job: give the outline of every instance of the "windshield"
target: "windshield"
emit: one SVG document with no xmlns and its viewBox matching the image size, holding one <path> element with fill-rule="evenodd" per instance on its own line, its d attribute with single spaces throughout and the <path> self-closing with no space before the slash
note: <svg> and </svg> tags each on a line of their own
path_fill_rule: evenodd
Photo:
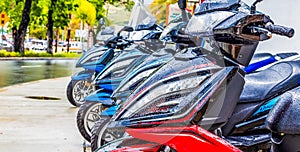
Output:
<svg viewBox="0 0 300 152">
<path fill-rule="evenodd" d="M 133 7 L 129 23 L 128 22 L 128 26 L 130 26 L 134 28 L 135 29 L 140 25 L 148 26 L 149 27 L 153 25 L 157 22 L 157 20 L 151 13 L 140 1 L 136 1 L 134 7 Z"/>
<path fill-rule="evenodd" d="M 183 22 L 178 22 L 180 23 L 171 23 L 166 27 L 165 28 L 162 33 L 159 39 L 161 40 L 168 41 L 169 40 L 168 33 L 169 35 L 171 31 L 178 29 L 177 27 Z"/>
<path fill-rule="evenodd" d="M 204 35 L 202 36 L 207 36 L 213 35 L 213 28 L 219 24 L 223 21 L 230 17 L 234 15 L 234 13 L 233 12 L 223 11 L 218 11 L 214 12 L 200 15 L 194 15 L 190 20 L 188 24 L 185 32 L 191 35 L 198 36 Z"/>
<path fill-rule="evenodd" d="M 195 13 L 196 14 L 203 14 L 208 12 L 217 11 L 222 11 L 229 10 L 239 5 L 240 0 L 205 0 L 200 6 L 196 8 Z"/>
<path fill-rule="evenodd" d="M 114 28 L 110 26 L 108 27 L 106 27 L 100 31 L 97 35 L 97 40 L 104 41 L 113 36 L 114 34 Z"/>
</svg>

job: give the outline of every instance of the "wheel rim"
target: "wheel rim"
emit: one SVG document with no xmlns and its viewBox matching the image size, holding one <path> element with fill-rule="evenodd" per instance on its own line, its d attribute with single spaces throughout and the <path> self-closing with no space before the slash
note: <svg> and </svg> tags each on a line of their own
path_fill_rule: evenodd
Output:
<svg viewBox="0 0 300 152">
<path fill-rule="evenodd" d="M 88 109 L 84 118 L 84 128 L 89 135 L 90 136 L 92 135 L 91 131 L 94 126 L 99 119 L 101 118 L 100 113 L 103 112 L 104 108 L 101 103 L 97 103 L 93 105 Z"/>
<path fill-rule="evenodd" d="M 98 145 L 103 145 L 112 141 L 120 138 L 123 137 L 123 136 L 125 132 L 122 130 L 117 130 L 109 131 L 106 129 L 105 129 L 101 138 L 100 139 L 99 141 L 98 139 Z M 102 128 L 106 128 L 107 124 L 105 127 Z"/>
<path fill-rule="evenodd" d="M 79 80 L 81 81 L 77 81 L 73 87 L 73 90 L 72 95 L 75 102 L 80 105 L 83 104 L 85 97 L 87 96 L 94 91 L 94 89 L 90 84 L 90 82 L 83 80 Z"/>
</svg>

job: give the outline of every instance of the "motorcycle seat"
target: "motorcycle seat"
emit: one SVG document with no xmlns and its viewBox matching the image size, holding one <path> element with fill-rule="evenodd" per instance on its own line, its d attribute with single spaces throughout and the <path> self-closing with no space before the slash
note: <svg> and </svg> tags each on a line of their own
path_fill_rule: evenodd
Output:
<svg viewBox="0 0 300 152">
<path fill-rule="evenodd" d="M 285 91 L 293 88 L 299 85 L 300 81 L 300 60 L 296 60 L 298 61 L 292 61 L 280 62 L 263 71 L 246 75 L 245 78 L 245 82 L 244 89 L 241 94 L 240 98 L 240 102 L 242 103 L 255 102 L 263 101 L 279 94 L 280 94 Z"/>
</svg>

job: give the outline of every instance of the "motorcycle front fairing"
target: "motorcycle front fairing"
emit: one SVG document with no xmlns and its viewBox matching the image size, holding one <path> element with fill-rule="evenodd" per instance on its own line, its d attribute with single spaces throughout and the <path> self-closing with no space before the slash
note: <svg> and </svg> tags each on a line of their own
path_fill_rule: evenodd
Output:
<svg viewBox="0 0 300 152">
<path fill-rule="evenodd" d="M 224 93 L 226 92 L 226 87 L 220 87 L 225 90 L 215 89 L 219 86 L 228 85 L 227 81 L 230 79 L 240 79 L 237 67 L 224 67 L 224 60 L 222 61 L 216 61 L 223 58 L 215 59 L 208 54 L 203 54 L 203 52 L 214 52 L 214 54 L 219 51 L 212 47 L 214 44 L 213 38 L 203 39 L 203 48 L 196 48 L 188 53 L 178 55 L 166 65 L 161 68 L 138 88 L 134 92 L 127 100 L 122 107 L 113 118 L 110 127 L 123 126 L 132 127 L 137 126 L 162 125 L 166 123 L 171 124 L 177 124 L 186 125 L 196 121 L 192 119 L 198 117 L 195 115 L 201 115 L 201 109 L 205 109 L 204 114 L 210 102 L 209 100 L 216 91 Z M 225 122 L 227 118 L 216 116 L 220 113 L 211 115 L 214 112 L 209 112 L 207 119 L 204 118 L 203 124 L 210 124 L 213 120 L 217 124 L 221 124 Z M 227 109 L 221 112 L 223 114 L 230 115 L 233 109 L 230 106 L 234 107 L 235 103 L 226 103 Z M 213 105 L 217 105 L 218 101 L 222 106 L 226 99 L 222 98 L 215 101 Z M 244 84 L 242 80 L 241 83 L 234 86 L 236 87 L 240 87 Z M 231 98 L 238 98 L 239 94 L 237 95 L 233 94 Z M 213 108 L 209 106 L 209 109 L 221 109 L 215 107 Z M 222 62 L 223 62 L 223 65 L 217 65 Z"/>
<path fill-rule="evenodd" d="M 91 102 L 100 102 L 105 105 L 109 106 L 113 106 L 116 102 L 110 98 L 110 97 L 114 90 L 118 87 L 120 83 L 136 66 L 140 65 L 141 62 L 151 54 L 151 51 L 142 48 L 137 45 L 132 45 L 132 46 L 124 50 L 120 55 L 107 65 L 103 71 L 97 75 L 92 84 L 96 86 L 99 90 L 96 91 L 86 97 L 86 101 Z"/>
<path fill-rule="evenodd" d="M 119 86 L 114 92 L 111 97 L 115 99 L 121 99 L 122 97 L 126 97 L 142 82 L 154 72 L 161 66 L 169 61 L 173 57 L 172 55 L 167 53 L 161 56 L 156 56 L 152 55 L 147 58 L 144 62 L 133 71 L 123 80 L 121 82 Z"/>
<path fill-rule="evenodd" d="M 84 53 L 78 60 L 76 64 L 76 67 L 81 67 L 86 64 L 87 65 L 96 65 L 98 61 L 102 56 L 109 48 L 108 48 L 104 46 L 97 46 L 99 47 L 95 47 L 86 52 L 84 52 Z"/>
<path fill-rule="evenodd" d="M 184 34 L 183 30 L 186 28 L 187 23 L 185 22 L 175 22 L 170 24 L 166 27 L 165 28 L 161 34 L 159 39 L 164 42 L 167 43 L 166 47 L 154 53 L 150 56 L 139 66 L 123 80 L 122 81 L 119 86 L 114 92 L 111 97 L 112 99 L 116 100 L 120 100 L 120 102 L 124 101 L 132 92 L 136 88 L 151 75 L 159 68 L 168 62 L 173 58 L 175 54 L 181 51 L 181 50 L 177 48 L 175 43 L 177 39 L 173 37 L 174 33 L 180 34 Z"/>
<path fill-rule="evenodd" d="M 160 127 L 159 129 L 155 129 L 150 128 L 146 129 L 138 129 L 130 128 L 126 129 L 130 136 L 127 135 L 122 138 L 113 141 L 101 147 L 95 151 L 100 152 L 104 151 L 115 152 L 131 151 L 138 152 L 136 151 L 145 152 L 156 152 L 167 151 L 171 152 L 180 151 L 190 152 L 188 151 L 202 150 L 204 149 L 213 152 L 221 152 L 219 151 L 228 152 L 240 152 L 240 150 L 233 146 L 229 144 L 221 138 L 217 136 L 212 133 L 207 131 L 199 126 L 194 125 L 190 127 Z M 195 140 L 195 138 L 199 138 L 200 136 L 201 140 Z M 174 133 L 176 135 L 174 138 Z"/>
<path fill-rule="evenodd" d="M 84 68 L 85 69 L 81 71 L 76 73 L 72 76 L 72 80 L 91 80 L 95 73 L 100 73 L 108 63 L 112 60 L 115 55 L 115 53 L 113 49 L 107 49 L 109 50 L 99 52 L 98 50 L 95 50 L 84 55 L 87 58 L 80 58 L 81 63 L 84 63 L 80 66 Z"/>
<path fill-rule="evenodd" d="M 113 116 L 119 107 L 134 90 L 144 81 L 150 76 L 159 68 L 171 60 L 173 56 L 170 54 L 165 54 L 165 55 L 158 57 L 153 55 L 147 58 L 143 63 L 127 76 L 126 77 L 126 78 L 122 80 L 118 88 L 114 90 L 110 98 L 113 100 L 109 100 L 113 103 L 117 103 L 113 107 L 108 109 L 101 113 L 101 115 L 106 116 Z"/>
<path fill-rule="evenodd" d="M 137 45 L 135 46 L 133 45 L 122 53 L 114 60 L 106 66 L 104 70 L 98 75 L 93 83 L 96 85 L 106 89 L 113 90 L 118 86 L 121 81 L 130 71 L 134 69 L 135 65 L 139 65 L 148 55 L 152 53 L 151 51 L 144 48 L 142 48 Z M 114 87 L 106 86 L 108 85 L 112 85 Z"/>
</svg>

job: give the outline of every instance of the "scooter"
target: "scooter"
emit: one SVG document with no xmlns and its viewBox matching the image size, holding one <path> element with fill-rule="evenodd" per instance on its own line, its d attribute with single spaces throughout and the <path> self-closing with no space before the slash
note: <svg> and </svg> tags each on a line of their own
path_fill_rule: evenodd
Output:
<svg viewBox="0 0 300 152">
<path fill-rule="evenodd" d="M 294 33 L 294 29 L 274 25 L 269 17 L 255 10 L 256 1 L 251 8 L 237 0 L 219 4 L 205 2 L 201 5 L 200 10 L 191 20 L 187 28 L 190 34 L 198 36 L 202 43 L 189 55 L 179 56 L 161 68 L 138 88 L 126 101 L 114 116 L 106 131 L 113 132 L 124 128 L 133 138 L 123 140 L 116 149 L 120 150 L 179 151 L 196 151 L 201 148 L 211 151 L 240 151 L 231 144 L 247 150 L 268 150 L 266 142 L 270 141 L 270 137 L 264 130 L 263 126 L 266 113 L 273 107 L 272 102 L 279 103 L 275 96 L 299 86 L 299 60 L 279 63 L 274 65 L 268 70 L 252 74 L 252 81 L 260 84 L 259 88 L 249 88 L 252 96 L 247 98 L 247 103 L 239 99 L 243 89 L 245 72 L 240 65 L 247 66 L 259 42 L 270 39 L 271 33 L 292 37 Z M 272 80 L 270 84 L 261 85 L 267 80 Z M 198 26 L 204 21 L 212 24 Z M 215 131 L 219 137 L 211 132 Z M 281 72 L 282 68 L 288 71 Z M 240 118 L 235 121 L 233 117 Z M 234 136 L 238 138 L 227 139 Z M 248 125 L 248 129 L 243 128 Z M 254 93 L 253 89 L 258 90 Z M 248 123 L 240 124 L 246 121 Z"/>
<path fill-rule="evenodd" d="M 132 40 L 144 42 L 144 41 L 149 42 L 144 44 L 133 44 L 129 47 L 124 50 L 121 54 L 107 65 L 97 76 L 92 83 L 92 86 L 95 86 L 96 90 L 84 99 L 84 103 L 80 107 L 77 114 L 77 124 L 79 131 L 86 140 L 90 141 L 91 132 L 90 131 L 94 124 L 99 118 L 99 116 L 95 114 L 98 113 L 104 109 L 101 103 L 97 103 L 93 102 L 100 99 L 109 98 L 112 93 L 122 80 L 138 66 L 151 54 L 157 50 L 155 49 L 164 46 L 162 42 L 156 42 L 154 47 L 150 43 L 148 40 L 157 41 L 163 30 L 164 29 L 156 24 L 155 25 L 156 19 L 149 13 L 146 19 L 152 18 L 152 22 L 147 24 L 141 24 L 137 25 L 135 31 L 140 31 L 136 29 L 149 30 L 145 35 L 145 31 L 141 31 L 143 34 L 135 33 L 130 36 Z M 140 3 L 136 3 L 135 7 L 138 7 L 145 11 L 147 9 Z"/>
<path fill-rule="evenodd" d="M 99 78 L 99 84 L 103 89 L 96 91 L 89 96 L 85 99 L 85 103 L 81 106 L 78 112 L 77 118 L 78 126 L 86 126 L 86 128 L 81 129 L 86 131 L 87 133 L 91 131 L 97 121 L 103 117 L 107 115 L 100 115 L 102 111 L 109 111 L 115 108 L 115 101 L 110 100 L 112 93 L 115 92 L 121 93 L 125 97 L 126 93 L 128 86 L 132 90 L 137 86 L 138 86 L 140 82 L 155 71 L 155 69 L 168 62 L 176 52 L 181 49 L 175 49 L 175 43 L 172 48 L 167 48 L 161 49 L 142 59 L 136 59 L 140 62 L 131 62 L 129 67 L 127 64 L 121 64 L 125 67 L 127 67 L 126 74 L 121 74 L 116 77 L 110 77 L 102 75 Z M 171 37 L 168 34 L 173 32 L 174 30 L 186 25 L 181 23 L 174 24 L 174 26 L 165 28 L 165 29 L 161 37 Z M 86 140 L 90 141 L 89 136 L 86 136 Z M 115 70 L 111 68 L 112 74 Z M 90 133 L 85 135 L 92 134 Z"/>
<path fill-rule="evenodd" d="M 106 65 L 121 54 L 126 47 L 130 46 L 134 42 L 143 42 L 147 47 L 151 49 L 155 49 L 160 46 L 156 40 L 163 28 L 154 23 L 156 22 L 155 18 L 150 16 L 152 14 L 148 14 L 147 22 L 145 17 L 144 20 L 138 16 L 135 16 L 136 12 L 133 12 L 130 21 L 135 23 L 130 26 L 125 26 L 119 31 L 117 35 L 111 37 L 105 42 L 105 46 L 96 46 L 91 50 L 84 54 L 78 61 L 76 65 L 78 67 L 82 67 L 85 69 L 77 73 L 72 76 L 72 79 L 68 85 L 66 93 L 69 101 L 72 105 L 79 107 L 84 102 L 84 98 L 96 90 L 91 83 L 102 71 Z M 139 5 L 135 8 L 143 10 L 143 5 Z M 128 32 L 129 35 L 124 36 L 123 32 Z"/>
<path fill-rule="evenodd" d="M 92 134 L 91 144 L 93 151 L 105 143 L 114 139 L 115 139 L 114 135 L 110 135 L 109 132 L 105 132 L 109 134 L 103 135 L 105 128 L 110 118 L 114 115 L 118 108 L 126 99 L 132 92 L 132 91 L 156 71 L 161 66 L 165 64 L 173 57 L 169 54 L 169 56 L 158 56 L 154 58 L 150 58 L 149 62 L 145 61 L 143 65 L 138 68 L 122 81 L 118 88 L 115 90 L 111 96 L 112 100 L 107 97 L 104 98 L 99 96 L 98 101 L 96 98 L 94 102 L 99 102 L 107 108 L 100 114 L 99 112 L 100 121 L 96 123 L 93 129 Z M 243 69 L 247 72 L 245 73 L 257 72 L 261 68 L 265 66 L 284 59 L 288 60 L 292 60 L 298 53 L 281 53 L 274 55 L 267 53 L 257 53 L 251 60 L 252 64 Z M 167 33 L 172 34 L 174 29 L 180 29 L 183 27 L 177 27 L 175 26 Z M 173 39 L 173 43 L 174 42 L 180 43 L 177 36 L 177 41 Z M 169 37 L 175 37 L 175 35 L 173 35 Z"/>
<path fill-rule="evenodd" d="M 94 88 L 90 87 L 90 84 L 96 75 L 97 75 L 104 69 L 105 65 L 109 63 L 112 59 L 120 54 L 121 50 L 125 48 L 132 43 L 129 42 L 131 41 L 127 41 L 127 43 L 122 43 L 118 42 L 121 41 L 123 37 L 118 36 L 114 36 L 110 38 L 105 42 L 105 46 L 97 45 L 96 45 L 87 52 L 83 54 L 81 58 L 77 61 L 76 66 L 77 67 L 82 67 L 84 70 L 74 74 L 71 79 L 71 80 L 68 85 L 66 91 L 67 97 L 70 103 L 75 106 L 80 106 L 82 103 L 84 98 L 93 91 L 94 91 Z M 121 32 L 127 29 L 124 29 L 119 32 Z"/>
<path fill-rule="evenodd" d="M 162 58 L 157 57 L 152 59 L 154 60 L 150 62 L 144 62 L 146 63 L 140 67 L 142 68 L 137 68 L 132 74 L 122 81 L 118 88 L 114 91 L 111 97 L 114 100 L 109 100 L 109 97 L 103 98 L 95 99 L 95 102 L 99 102 L 107 108 L 97 117 L 103 117 L 101 121 L 96 123 L 93 129 L 93 135 L 91 141 L 91 145 L 94 150 L 104 143 L 114 139 L 114 135 L 108 135 L 110 134 L 103 135 L 103 130 L 109 121 L 110 117 L 114 115 L 118 108 L 121 103 L 129 96 L 132 91 L 148 77 L 162 65 L 168 62 L 172 58 L 167 56 L 165 57 L 162 56 Z M 290 60 L 294 58 L 298 53 L 280 53 L 275 55 L 264 53 L 257 53 L 252 59 L 252 64 L 245 68 L 244 69 L 247 73 L 256 72 L 261 68 L 274 62 L 285 59 Z M 102 137 L 103 136 L 107 139 L 103 139 Z M 179 27 L 174 29 L 180 29 Z M 171 34 L 172 32 L 168 32 Z M 161 61 L 159 60 L 164 59 Z M 179 41 L 176 42 L 179 43 Z"/>
</svg>

